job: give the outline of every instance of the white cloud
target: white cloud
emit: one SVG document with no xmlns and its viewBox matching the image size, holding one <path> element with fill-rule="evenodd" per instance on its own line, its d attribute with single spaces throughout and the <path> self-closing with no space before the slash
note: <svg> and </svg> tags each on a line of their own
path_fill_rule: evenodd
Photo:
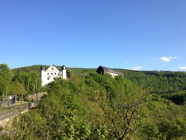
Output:
<svg viewBox="0 0 186 140">
<path fill-rule="evenodd" d="M 144 67 L 138 66 L 134 67 L 133 66 L 132 70 L 140 70 Z"/>
<path fill-rule="evenodd" d="M 186 71 L 186 66 L 183 66 L 179 67 L 179 70 L 182 71 Z"/>
<path fill-rule="evenodd" d="M 172 60 L 173 59 L 178 59 L 178 57 L 168 57 L 162 56 L 160 59 L 161 61 L 168 62 Z"/>
<path fill-rule="evenodd" d="M 171 59 L 167 57 L 163 57 L 165 56 L 162 57 L 159 59 L 165 62 L 169 62 Z"/>
</svg>

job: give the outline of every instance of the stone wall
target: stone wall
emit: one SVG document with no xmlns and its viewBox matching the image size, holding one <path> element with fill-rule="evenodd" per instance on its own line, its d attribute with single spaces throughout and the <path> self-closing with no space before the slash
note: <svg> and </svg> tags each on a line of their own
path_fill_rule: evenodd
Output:
<svg viewBox="0 0 186 140">
<path fill-rule="evenodd" d="M 47 92 L 39 92 L 39 93 L 31 95 L 30 94 L 27 98 L 27 100 L 36 100 L 40 101 L 43 96 L 47 95 Z"/>
</svg>

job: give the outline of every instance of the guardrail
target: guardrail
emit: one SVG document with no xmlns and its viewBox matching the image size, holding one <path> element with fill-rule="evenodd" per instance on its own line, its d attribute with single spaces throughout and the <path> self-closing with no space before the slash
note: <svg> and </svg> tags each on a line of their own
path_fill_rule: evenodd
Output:
<svg viewBox="0 0 186 140">
<path fill-rule="evenodd" d="M 24 110 L 29 109 L 29 107 L 28 103 L 26 103 L 18 106 L 8 107 L 0 109 L 0 121 L 12 116 L 15 116 L 19 114 Z"/>
<path fill-rule="evenodd" d="M 30 103 L 21 104 L 23 105 L 11 106 L 3 108 L 0 109 L 0 127 L 4 128 L 4 127 L 6 123 L 7 122 L 14 118 L 15 117 L 28 111 L 29 109 L 34 108 L 39 104 L 35 102 L 28 102 Z M 1 130 L 0 133 L 0 138 L 3 135 L 4 131 L 5 130 Z"/>
</svg>

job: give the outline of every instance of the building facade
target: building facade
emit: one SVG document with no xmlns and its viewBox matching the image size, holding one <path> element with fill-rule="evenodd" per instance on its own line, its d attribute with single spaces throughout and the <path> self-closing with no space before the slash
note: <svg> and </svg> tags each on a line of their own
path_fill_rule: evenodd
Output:
<svg viewBox="0 0 186 140">
<path fill-rule="evenodd" d="M 97 73 L 98 73 L 102 75 L 106 74 L 106 73 L 111 75 L 113 77 L 120 75 L 123 75 L 123 73 L 119 71 L 114 70 L 103 66 L 99 66 L 97 69 Z"/>
<path fill-rule="evenodd" d="M 44 66 L 41 67 L 41 76 L 42 86 L 44 86 L 50 83 L 51 82 L 53 82 L 56 78 L 60 78 L 65 79 L 67 78 L 66 69 L 67 68 L 63 65 L 61 69 L 61 71 L 57 69 L 55 65 L 51 65 L 46 71 Z"/>
</svg>

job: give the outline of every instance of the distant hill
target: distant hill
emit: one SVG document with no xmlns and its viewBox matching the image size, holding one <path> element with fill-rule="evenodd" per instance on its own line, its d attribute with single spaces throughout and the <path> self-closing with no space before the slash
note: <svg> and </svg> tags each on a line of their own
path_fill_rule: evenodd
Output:
<svg viewBox="0 0 186 140">
<path fill-rule="evenodd" d="M 135 84 L 141 86 L 145 89 L 150 91 L 151 93 L 155 93 L 161 95 L 161 96 L 169 99 L 178 104 L 182 104 L 185 101 L 186 97 L 186 72 L 182 72 L 162 71 L 138 71 L 122 69 L 116 69 L 124 74 L 124 77 L 130 80 Z M 96 68 L 70 68 L 67 67 L 67 72 L 68 74 L 72 74 L 77 76 L 81 76 L 85 74 L 86 73 L 94 73 L 96 72 Z M 34 73 L 40 74 L 40 71 L 41 65 L 32 65 L 34 66 L 30 66 L 13 69 L 14 74 L 25 72 Z M 61 66 L 55 66 L 59 69 L 61 69 Z M 44 66 L 47 68 L 50 66 Z"/>
<path fill-rule="evenodd" d="M 186 139 L 186 122 L 185 118 L 186 114 L 186 104 L 182 105 L 176 105 L 170 101 L 162 98 L 156 94 L 161 94 L 161 91 L 166 91 L 160 83 L 167 82 L 172 83 L 172 81 L 177 81 L 178 77 L 182 76 L 181 79 L 184 79 L 181 73 L 140 72 L 120 69 L 125 74 L 125 78 L 121 75 L 114 78 L 110 75 L 100 75 L 96 73 L 96 69 L 76 68 L 68 68 L 68 80 L 57 79 L 41 89 L 38 89 L 38 85 L 36 85 L 40 79 L 35 73 L 24 73 L 27 72 L 36 72 L 40 68 L 33 65 L 33 69 L 29 67 L 17 69 L 18 74 L 13 76 L 9 85 L 16 87 L 15 92 L 23 86 L 26 91 L 26 95 L 37 96 L 34 95 L 35 91 L 43 91 L 47 92 L 47 96 L 44 96 L 36 108 L 32 108 L 26 113 L 21 115 L 19 119 L 12 122 L 11 132 L 12 129 L 16 135 L 11 135 L 8 130 L 2 138 L 5 139 L 30 139 L 82 139 L 94 139 L 98 140 L 113 139 L 136 139 L 134 140 L 151 139 Z M 159 93 L 155 94 L 148 93 L 150 89 L 156 91 L 159 89 Z M 184 85 L 180 82 L 178 82 L 180 87 Z M 174 86 L 176 87 L 177 82 L 173 82 Z M 29 99 L 26 101 L 34 101 L 34 99 Z M 181 99 L 178 95 L 177 101 Z M 3 78 L 1 78 L 0 82 L 2 83 Z M 138 84 L 142 87 L 137 86 L 134 84 Z M 131 79 L 131 81 L 127 79 L 127 77 Z M 171 86 L 166 89 L 171 89 Z M 147 93 L 143 91 L 148 90 Z M 185 101 L 179 103 L 181 104 Z"/>
<path fill-rule="evenodd" d="M 32 65 L 34 66 L 29 66 L 23 67 L 12 69 L 13 73 L 15 74 L 24 72 L 35 73 L 40 74 L 41 65 Z"/>
<path fill-rule="evenodd" d="M 32 65 L 34 66 L 29 66 L 23 67 L 12 69 L 13 73 L 15 74 L 24 72 L 27 73 L 33 73 L 40 74 L 41 66 L 45 66 L 46 70 L 49 66 L 50 65 Z M 97 69 L 89 68 L 71 68 L 67 67 L 67 71 L 68 73 L 70 72 L 78 76 L 81 76 L 82 73 L 86 71 L 87 72 L 95 72 L 96 70 Z M 55 66 L 60 70 L 62 66 Z"/>
<path fill-rule="evenodd" d="M 132 81 L 133 83 L 143 87 L 146 89 L 150 90 L 151 93 L 155 93 L 161 95 L 161 96 L 171 100 L 175 103 L 178 104 L 182 104 L 185 102 L 186 98 L 186 72 L 182 72 L 164 71 L 138 71 L 124 70 L 120 69 L 124 74 L 125 78 L 126 78 Z"/>
</svg>

